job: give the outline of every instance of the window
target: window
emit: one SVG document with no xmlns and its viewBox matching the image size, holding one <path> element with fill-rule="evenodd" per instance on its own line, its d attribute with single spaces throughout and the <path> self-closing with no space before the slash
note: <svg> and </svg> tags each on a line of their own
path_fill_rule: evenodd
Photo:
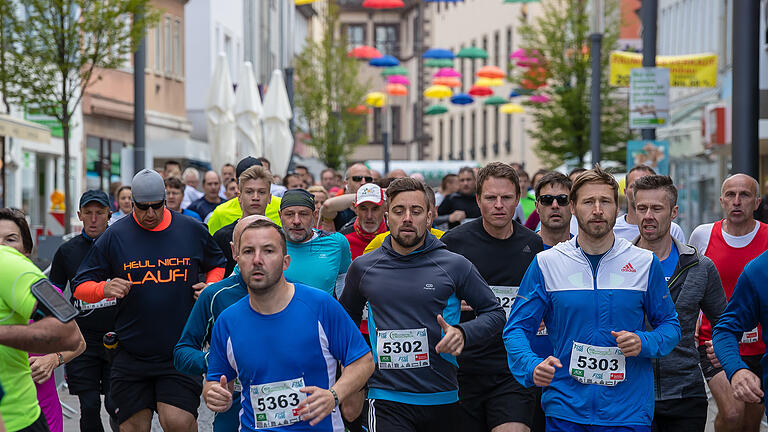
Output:
<svg viewBox="0 0 768 432">
<path fill-rule="evenodd" d="M 415 51 L 419 51 L 421 48 L 421 43 L 419 39 L 420 37 L 419 20 L 416 16 L 412 21 L 413 25 L 413 47 Z"/>
<path fill-rule="evenodd" d="M 465 65 L 464 58 L 459 58 L 458 61 L 459 61 L 461 78 L 460 77 L 461 83 L 461 90 L 463 91 L 464 87 L 465 73 Z M 461 44 L 459 50 L 460 51 L 464 48 L 464 44 Z"/>
<path fill-rule="evenodd" d="M 499 65 L 501 64 L 499 60 L 500 54 L 500 34 L 497 30 L 494 34 L 493 56 L 493 64 L 495 65 Z"/>
<path fill-rule="evenodd" d="M 475 159 L 476 157 L 476 112 L 473 110 L 471 114 L 470 134 L 470 159 Z"/>
<path fill-rule="evenodd" d="M 170 76 L 173 72 L 172 42 L 171 25 L 171 21 L 170 17 L 165 17 L 164 22 L 163 32 L 164 40 L 164 72 L 166 76 Z"/>
<path fill-rule="evenodd" d="M 174 69 L 174 75 L 177 77 L 183 77 L 183 72 L 182 59 L 183 51 L 181 45 L 181 23 L 179 19 L 176 19 L 173 24 L 174 24 L 173 33 L 173 47 Z"/>
<path fill-rule="evenodd" d="M 465 119 L 463 114 L 461 114 L 459 122 L 460 137 L 459 143 L 460 141 L 459 158 L 460 160 L 464 160 L 465 156 Z"/>
<path fill-rule="evenodd" d="M 384 55 L 392 55 L 399 58 L 399 43 L 398 24 L 378 24 L 374 26 L 374 46 Z"/>
<path fill-rule="evenodd" d="M 506 35 L 506 44 L 505 59 L 507 66 L 507 71 L 510 70 L 511 61 L 512 47 L 513 42 L 512 39 L 512 28 L 507 26 Z"/>
<path fill-rule="evenodd" d="M 348 46 L 350 50 L 356 47 L 361 46 L 366 44 L 366 39 L 365 24 L 345 24 L 343 30 L 347 38 Z"/>
<path fill-rule="evenodd" d="M 511 115 L 505 115 L 506 127 L 506 134 L 505 149 L 507 154 L 510 155 L 511 153 L 511 142 L 512 128 Z"/>
<path fill-rule="evenodd" d="M 469 77 L 469 84 L 467 85 L 471 85 L 475 77 L 476 71 L 476 63 L 474 59 L 469 59 L 471 67 L 471 74 Z M 473 40 L 471 42 L 471 46 L 474 47 L 476 46 L 476 42 L 477 41 Z"/>
<path fill-rule="evenodd" d="M 162 73 L 162 38 L 161 25 L 159 22 L 154 29 L 154 63 L 153 68 L 156 73 Z"/>
<path fill-rule="evenodd" d="M 484 160 L 487 156 L 488 152 L 487 153 L 488 148 L 487 143 L 488 145 L 488 119 L 487 110 L 483 108 L 482 111 L 482 132 L 481 155 Z"/>
<path fill-rule="evenodd" d="M 486 36 L 484 36 L 482 40 L 482 49 L 487 52 L 489 51 L 488 46 L 488 37 Z M 488 63 L 488 59 L 486 58 L 483 63 L 483 64 L 487 64 Z"/>
<path fill-rule="evenodd" d="M 390 121 L 392 126 L 390 142 L 394 144 L 404 144 L 401 140 L 401 127 L 402 123 L 401 112 L 401 107 L 396 105 L 390 105 L 390 113 L 391 117 Z"/>
<path fill-rule="evenodd" d="M 438 152 L 438 160 L 444 160 L 444 123 L 442 119 L 438 121 L 438 139 L 439 137 L 438 143 L 439 147 Z"/>
<path fill-rule="evenodd" d="M 499 153 L 499 141 L 500 137 L 499 118 L 499 108 L 495 106 L 494 111 L 494 132 L 493 155 L 498 157 Z"/>
<path fill-rule="evenodd" d="M 449 159 L 452 159 L 451 160 L 455 159 L 454 152 L 454 121 L 453 117 L 452 117 L 449 122 Z"/>
<path fill-rule="evenodd" d="M 109 192 L 110 183 L 116 181 L 120 181 L 121 151 L 124 146 L 123 142 L 88 135 L 86 138 L 86 187 L 89 189 L 96 189 Z"/>
<path fill-rule="evenodd" d="M 373 110 L 373 133 L 372 142 L 379 144 L 383 142 L 382 135 L 382 108 L 374 107 Z"/>
</svg>

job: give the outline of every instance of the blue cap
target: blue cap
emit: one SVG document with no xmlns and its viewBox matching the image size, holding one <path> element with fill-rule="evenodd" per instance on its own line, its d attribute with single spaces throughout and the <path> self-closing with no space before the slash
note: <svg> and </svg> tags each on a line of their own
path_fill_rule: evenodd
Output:
<svg viewBox="0 0 768 432">
<path fill-rule="evenodd" d="M 96 202 L 102 206 L 109 207 L 109 200 L 108 195 L 104 192 L 100 190 L 87 190 L 81 197 L 79 203 L 79 208 L 82 208 L 86 205 L 91 202 Z"/>
</svg>

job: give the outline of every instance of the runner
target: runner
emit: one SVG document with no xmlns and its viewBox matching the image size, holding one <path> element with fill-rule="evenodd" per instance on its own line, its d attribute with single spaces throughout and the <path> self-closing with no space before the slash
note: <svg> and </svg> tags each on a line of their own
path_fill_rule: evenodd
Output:
<svg viewBox="0 0 768 432">
<path fill-rule="evenodd" d="M 285 272 L 285 276 L 291 280 L 305 284 L 322 290 L 335 297 L 339 295 L 343 286 L 344 278 L 351 261 L 351 255 L 349 243 L 344 236 L 339 233 L 330 233 L 313 228 L 317 215 L 314 202 L 314 196 L 304 189 L 286 191 L 282 199 L 280 213 L 282 224 L 288 240 L 288 252 L 291 257 L 292 264 Z"/>
<path fill-rule="evenodd" d="M 321 208 L 321 228 L 330 232 L 338 231 L 350 220 L 355 216 L 352 206 L 355 198 L 352 198 L 348 207 L 342 210 L 332 209 L 325 205 Z M 349 167 L 345 173 L 344 194 L 349 194 L 354 197 L 360 187 L 364 184 L 373 182 L 373 178 L 368 167 L 359 163 Z"/>
<path fill-rule="evenodd" d="M 448 222 L 449 230 L 461 224 L 480 217 L 480 211 L 475 198 L 476 181 L 474 169 L 468 167 L 464 167 L 459 170 L 458 176 L 459 180 L 459 191 L 446 196 L 438 208 L 438 215 L 445 215 L 450 216 Z"/>
<path fill-rule="evenodd" d="M 235 166 L 230 163 L 225 163 L 221 169 L 221 184 L 219 192 L 219 196 L 224 200 L 232 199 L 228 197 L 228 193 L 227 189 L 229 185 L 236 177 L 236 170 Z"/>
<path fill-rule="evenodd" d="M 181 203 L 183 196 L 184 185 L 178 177 L 168 177 L 164 179 L 166 191 L 166 207 L 171 210 L 193 218 L 202 222 L 200 215 L 188 208 L 184 209 L 181 208 Z"/>
<path fill-rule="evenodd" d="M 431 431 L 454 430 L 458 391 L 456 358 L 467 344 L 480 343 L 500 331 L 504 317 L 503 310 L 478 272 L 466 258 L 446 250 L 445 245 L 427 231 L 432 218 L 427 189 L 423 183 L 410 177 L 393 180 L 387 189 L 388 219 L 392 232 L 380 248 L 355 260 L 350 267 L 340 301 L 354 321 L 359 324 L 364 305 L 368 302 L 370 340 L 378 367 L 369 381 L 369 427 L 372 432 Z M 476 319 L 459 325 L 460 300 L 465 300 L 477 313 Z"/>
<path fill-rule="evenodd" d="M 248 295 L 220 314 L 214 325 L 204 397 L 209 408 L 216 412 L 226 412 L 232 404 L 233 380 L 237 377 L 243 386 L 241 422 L 241 430 L 345 431 L 338 405 L 362 388 L 374 368 L 369 348 L 352 322 L 333 298 L 307 285 L 287 283 L 282 273 L 288 268 L 291 258 L 286 253 L 286 235 L 271 221 L 257 220 L 243 227 L 238 243 L 237 260 Z M 341 377 L 336 380 L 337 361 L 344 367 Z M 263 347 L 268 347 L 270 355 L 263 355 Z"/>
<path fill-rule="evenodd" d="M 350 245 L 351 251 L 351 258 L 354 259 L 363 254 L 366 247 L 378 234 L 388 231 L 384 218 L 384 194 L 381 188 L 377 185 L 373 183 L 362 185 L 357 191 L 354 205 L 356 216 L 351 225 L 349 223 L 339 232 L 345 236 Z M 333 199 L 342 199 L 342 197 L 337 197 Z"/>
<path fill-rule="evenodd" d="M 563 174 L 556 172 L 549 172 L 540 179 L 535 188 L 535 196 L 536 200 L 535 207 L 539 216 L 541 228 L 538 232 L 542 239 L 544 249 L 549 249 L 559 243 L 567 241 L 571 238 L 570 229 L 572 214 L 568 202 L 568 198 L 572 185 L 571 180 Z"/>
<path fill-rule="evenodd" d="M 677 190 L 668 176 L 649 175 L 639 178 L 633 185 L 635 212 L 641 230 L 639 237 L 633 242 L 639 247 L 652 251 L 660 261 L 681 326 L 681 340 L 670 354 L 660 359 L 654 359 L 655 396 L 654 429 L 663 432 L 704 431 L 707 419 L 708 403 L 700 366 L 700 360 L 694 337 L 700 309 L 710 322 L 717 322 L 726 304 L 725 294 L 715 265 L 710 259 L 673 237 L 670 232 L 671 222 L 677 215 Z"/>
<path fill-rule="evenodd" d="M 513 220 L 521 191 L 517 175 L 513 168 L 503 163 L 493 161 L 480 170 L 477 177 L 477 200 L 481 213 L 481 217 L 447 232 L 441 239 L 446 245 L 448 250 L 462 255 L 474 264 L 506 311 L 511 307 L 524 274 L 535 255 L 543 249 L 542 240 L 534 233 Z M 461 431 L 495 432 L 508 431 L 527 431 L 531 427 L 535 404 L 533 391 L 520 385 L 507 368 L 506 353 L 499 328 L 499 332 L 487 340 L 466 348 L 458 358 L 459 368 L 458 375 L 459 397 L 461 408 Z M 461 323 L 475 319 L 475 313 L 470 310 L 462 312 Z"/>
<path fill-rule="evenodd" d="M 768 249 L 768 226 L 754 219 L 753 213 L 760 201 L 757 181 L 751 177 L 744 174 L 734 174 L 724 181 L 721 188 L 720 204 L 725 214 L 725 219 L 713 223 L 701 225 L 692 232 L 690 242 L 698 251 L 711 259 L 717 268 L 727 299 L 731 297 L 738 278 L 747 263 Z M 703 316 L 698 335 L 699 351 L 701 355 L 701 367 L 718 407 L 715 425 L 717 431 L 757 430 L 763 417 L 764 407 L 759 403 L 748 403 L 735 399 L 728 378 L 722 368 L 716 367 L 706 358 L 706 346 L 711 344 L 712 327 L 708 320 Z M 756 327 L 744 333 L 739 346 L 743 361 L 750 366 L 753 373 L 758 376 L 762 376 L 760 360 L 765 350 L 761 327 Z"/>
<path fill-rule="evenodd" d="M 224 201 L 219 195 L 220 187 L 220 181 L 219 174 L 213 170 L 209 170 L 203 177 L 203 186 L 204 196 L 193 202 L 186 208 L 197 213 L 204 221 L 214 209 Z"/>
<path fill-rule="evenodd" d="M 262 166 L 254 165 L 247 169 L 238 176 L 239 182 L 239 187 L 242 192 L 236 201 L 239 203 L 242 215 L 246 217 L 252 215 L 265 215 L 266 210 L 272 198 L 270 191 L 271 181 L 272 177 L 271 173 Z M 225 274 L 230 275 L 235 267 L 236 263 L 232 255 L 232 249 L 231 244 L 235 227 L 240 218 L 216 231 L 213 235 L 214 239 L 223 253 L 227 261 L 225 269 Z"/>
<path fill-rule="evenodd" d="M 106 298 L 117 297 L 115 328 L 118 339 L 118 347 L 112 362 L 110 393 L 117 408 L 117 416 L 122 430 L 149 430 L 153 411 L 157 411 L 164 431 L 187 431 L 194 428 L 202 385 L 199 378 L 177 372 L 173 366 L 173 349 L 180 336 L 195 299 L 207 283 L 198 281 L 201 274 L 207 272 L 206 282 L 211 283 L 223 279 L 225 258 L 202 224 L 164 208 L 165 190 L 162 178 L 154 171 L 145 169 L 134 175 L 133 184 L 134 214 L 115 223 L 97 239 L 80 267 L 74 282 L 76 298 L 94 304 Z"/>
<path fill-rule="evenodd" d="M 85 352 L 66 364 L 66 377 L 70 394 L 78 396 L 80 404 L 80 431 L 103 431 L 101 416 L 101 394 L 105 395 L 105 408 L 114 420 L 115 407 L 110 396 L 110 365 L 103 342 L 104 334 L 114 330 L 115 309 L 116 299 L 106 299 L 97 303 L 91 304 L 72 298 L 73 303 L 81 311 L 76 320 L 85 340 L 86 346 Z M 55 285 L 64 289 L 68 284 L 71 290 L 75 289 L 74 280 L 78 269 L 95 242 L 105 232 L 110 215 L 107 193 L 96 190 L 88 190 L 81 196 L 77 216 L 83 224 L 82 233 L 61 245 L 54 256 L 51 266 L 49 280 Z M 166 180 L 174 179 L 180 183 L 178 178 L 172 177 Z"/>
<path fill-rule="evenodd" d="M 614 178 L 596 165 L 594 169 L 581 174 L 574 184 L 569 196 L 571 208 L 578 220 L 579 232 L 577 237 L 538 254 L 526 273 L 504 331 L 504 339 L 508 353 L 510 370 L 523 385 L 544 387 L 542 399 L 548 431 L 599 431 L 606 430 L 649 431 L 653 415 L 653 379 L 651 358 L 661 357 L 671 352 L 680 339 L 680 328 L 659 261 L 651 252 L 635 247 L 624 239 L 615 239 L 612 228 L 617 215 L 618 185 Z M 537 331 L 543 318 L 555 353 L 545 359 L 532 351 L 529 340 Z M 646 317 L 655 330 L 644 331 Z"/>
<path fill-rule="evenodd" d="M 182 178 L 185 185 L 184 197 L 182 203 L 182 208 L 186 208 L 193 202 L 203 197 L 204 194 L 197 189 L 199 182 L 199 173 L 197 169 L 193 167 L 188 167 L 183 171 Z"/>
<path fill-rule="evenodd" d="M 125 185 L 118 188 L 116 193 L 118 209 L 116 212 L 112 213 L 111 217 L 109 221 L 109 225 L 110 225 L 125 216 L 129 214 L 133 211 L 133 204 L 131 190 L 130 186 Z"/>
<path fill-rule="evenodd" d="M 614 229 L 614 233 L 616 237 L 625 239 L 631 242 L 639 235 L 638 223 L 640 222 L 636 214 L 635 209 L 633 191 L 633 186 L 637 179 L 649 175 L 656 175 L 656 172 L 650 167 L 646 165 L 636 165 L 627 173 L 626 178 L 625 195 L 627 202 L 627 213 L 617 219 Z M 670 229 L 670 233 L 680 244 L 685 244 L 685 235 L 681 227 L 673 221 Z"/>
</svg>

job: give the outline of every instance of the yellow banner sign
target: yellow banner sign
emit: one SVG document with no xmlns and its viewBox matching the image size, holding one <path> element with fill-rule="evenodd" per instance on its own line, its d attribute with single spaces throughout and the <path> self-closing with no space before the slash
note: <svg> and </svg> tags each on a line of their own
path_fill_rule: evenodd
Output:
<svg viewBox="0 0 768 432">
<path fill-rule="evenodd" d="M 716 87 L 718 60 L 716 54 L 690 54 L 692 55 L 668 56 L 656 56 L 657 67 L 670 68 L 670 87 Z M 629 87 L 630 69 L 642 67 L 642 54 L 629 52 L 613 51 L 610 55 L 610 85 Z"/>
</svg>

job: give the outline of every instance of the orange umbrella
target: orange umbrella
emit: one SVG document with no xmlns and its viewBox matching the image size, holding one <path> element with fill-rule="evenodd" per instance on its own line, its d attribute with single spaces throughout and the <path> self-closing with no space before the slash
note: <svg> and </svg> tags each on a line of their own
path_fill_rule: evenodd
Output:
<svg viewBox="0 0 768 432">
<path fill-rule="evenodd" d="M 404 96 L 408 94 L 408 90 L 406 86 L 402 84 L 388 84 L 386 87 L 386 93 L 392 96 Z"/>
<path fill-rule="evenodd" d="M 432 82 L 433 85 L 442 85 L 453 88 L 461 86 L 461 82 L 458 78 L 452 77 L 435 77 Z"/>
<path fill-rule="evenodd" d="M 356 105 L 358 106 L 354 106 L 347 108 L 347 112 L 348 112 L 355 115 L 360 115 L 369 114 L 370 112 L 370 108 L 364 105 Z"/>
<path fill-rule="evenodd" d="M 368 59 L 368 60 L 382 57 L 382 55 L 375 47 L 364 45 L 356 47 L 348 52 L 347 56 L 356 58 L 361 59 Z"/>
<path fill-rule="evenodd" d="M 490 65 L 481 67 L 477 73 L 477 77 L 490 78 L 503 78 L 507 76 L 499 67 Z"/>
</svg>

